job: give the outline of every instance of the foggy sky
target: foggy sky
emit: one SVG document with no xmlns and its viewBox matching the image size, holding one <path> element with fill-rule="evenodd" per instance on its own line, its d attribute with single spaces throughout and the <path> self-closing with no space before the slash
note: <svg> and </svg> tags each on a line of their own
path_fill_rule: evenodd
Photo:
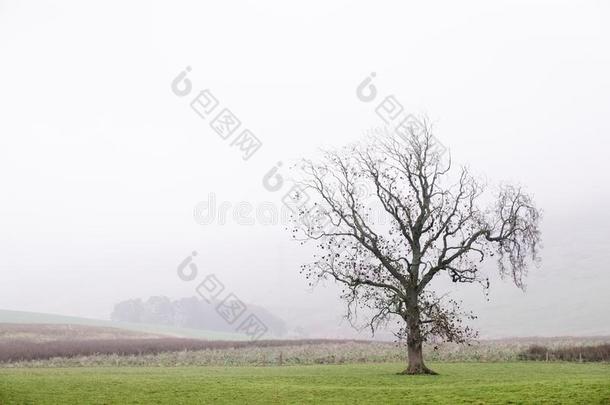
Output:
<svg viewBox="0 0 610 405">
<path fill-rule="evenodd" d="M 604 1 L 442 2 L 307 2 L 296 5 L 281 1 L 191 2 L 107 2 L 86 5 L 76 1 L 36 2 L 0 1 L 0 308 L 107 318 L 115 301 L 161 294 L 174 298 L 195 295 L 195 286 L 176 277 L 176 266 L 195 249 L 200 274 L 214 273 L 245 302 L 256 303 L 314 334 L 332 334 L 344 309 L 332 284 L 311 291 L 298 271 L 311 253 L 292 242 L 282 225 L 240 224 L 231 217 L 205 225 L 195 222 L 193 211 L 213 193 L 218 203 L 280 206 L 288 185 L 274 193 L 262 187 L 262 177 L 281 160 L 281 175 L 296 158 L 313 155 L 319 147 L 340 146 L 360 139 L 367 130 L 381 125 L 372 105 L 356 98 L 356 86 L 373 71 L 380 98 L 393 94 L 409 112 L 429 115 L 438 138 L 449 148 L 456 164 L 467 164 L 491 184 L 506 180 L 524 185 L 544 213 L 542 267 L 531 269 L 526 294 L 506 282 L 493 280 L 489 303 L 474 285 L 456 293 L 478 314 L 482 336 L 610 334 L 609 204 L 610 62 L 610 5 Z M 188 65 L 194 93 L 207 88 L 262 141 L 262 148 L 247 162 L 230 142 L 222 139 L 188 106 L 192 97 L 177 97 L 170 88 L 171 81 Z"/>
</svg>

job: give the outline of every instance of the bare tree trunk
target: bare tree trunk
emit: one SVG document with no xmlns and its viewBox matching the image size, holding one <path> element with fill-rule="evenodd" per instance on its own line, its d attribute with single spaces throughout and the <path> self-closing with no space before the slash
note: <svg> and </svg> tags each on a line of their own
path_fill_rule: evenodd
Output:
<svg viewBox="0 0 610 405">
<path fill-rule="evenodd" d="M 408 368 L 400 374 L 438 374 L 425 366 L 423 358 L 423 352 L 422 348 L 423 344 L 423 340 L 421 332 L 421 326 L 419 314 L 419 310 L 415 304 L 415 307 L 410 308 L 407 315 L 408 333 L 407 339 L 408 357 Z"/>
<path fill-rule="evenodd" d="M 407 374 L 437 374 L 425 366 L 423 358 L 422 342 L 411 342 L 409 338 L 408 343 L 408 365 L 407 369 L 402 373 Z"/>
</svg>

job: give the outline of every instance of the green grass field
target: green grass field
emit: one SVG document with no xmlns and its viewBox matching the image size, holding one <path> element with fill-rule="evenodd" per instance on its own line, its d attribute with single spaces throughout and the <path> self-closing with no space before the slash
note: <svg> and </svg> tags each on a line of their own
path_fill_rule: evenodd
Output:
<svg viewBox="0 0 610 405">
<path fill-rule="evenodd" d="M 440 403 L 444 404 L 469 403 L 483 404 L 506 403 L 541 403 L 610 404 L 610 364 L 574 363 L 533 363 L 430 363 L 431 367 L 441 374 L 437 376 L 407 376 L 394 374 L 404 368 L 403 364 L 376 364 L 264 367 L 180 367 L 174 368 L 136 367 L 124 368 L 104 367 L 94 368 L 0 369 L 0 404 L 196 404 L 219 403 L 403 403 Z"/>
</svg>

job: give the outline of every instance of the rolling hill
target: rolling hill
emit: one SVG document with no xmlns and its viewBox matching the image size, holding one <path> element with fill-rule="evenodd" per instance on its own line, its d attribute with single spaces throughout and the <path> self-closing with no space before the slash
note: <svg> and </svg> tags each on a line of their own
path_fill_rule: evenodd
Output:
<svg viewBox="0 0 610 405">
<path fill-rule="evenodd" d="M 159 334 L 168 336 L 194 338 L 212 340 L 247 340 L 247 336 L 235 333 L 211 331 L 170 326 L 123 322 L 76 317 L 52 314 L 21 311 L 5 310 L 0 310 L 0 323 L 42 324 L 86 325 L 91 326 L 117 328 L 132 331 L 154 334 Z"/>
</svg>

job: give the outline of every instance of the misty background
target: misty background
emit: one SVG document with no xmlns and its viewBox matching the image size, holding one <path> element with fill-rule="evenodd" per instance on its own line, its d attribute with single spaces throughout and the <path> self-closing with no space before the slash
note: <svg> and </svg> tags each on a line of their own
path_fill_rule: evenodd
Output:
<svg viewBox="0 0 610 405">
<path fill-rule="evenodd" d="M 287 177 L 290 161 L 316 154 L 318 147 L 339 147 L 359 139 L 382 124 L 373 107 L 356 98 L 356 87 L 373 71 L 380 97 L 393 94 L 409 112 L 427 115 L 434 123 L 436 137 L 450 149 L 454 164 L 467 164 L 491 184 L 506 180 L 524 185 L 544 212 L 542 266 L 530 269 L 525 293 L 498 277 L 493 262 L 487 269 L 492 281 L 488 302 L 480 286 L 461 286 L 454 294 L 480 317 L 475 323 L 484 337 L 610 334 L 610 221 L 609 148 L 610 117 L 610 4 L 602 1 L 466 2 L 309 2 L 299 5 L 281 1 L 191 2 L 34 2 L 0 1 L 0 308 L 108 319 L 117 301 L 163 295 L 173 299 L 194 296 L 199 279 L 212 272 L 243 301 L 265 309 L 311 337 L 351 337 L 357 334 L 342 318 L 344 307 L 332 282 L 311 290 L 298 268 L 312 253 L 292 241 L 284 225 L 256 222 L 250 226 L 233 218 L 233 207 L 243 204 L 278 207 L 289 185 L 274 193 L 262 186 L 262 177 L 280 161 L 279 173 Z M 171 90 L 171 81 L 188 65 L 194 93 L 207 88 L 263 142 L 260 150 L 247 161 L 188 106 L 193 97 L 179 98 Z M 225 221 L 196 222 L 193 211 L 211 196 L 232 206 Z M 188 283 L 176 276 L 177 265 L 194 251 L 200 278 Z"/>
</svg>

